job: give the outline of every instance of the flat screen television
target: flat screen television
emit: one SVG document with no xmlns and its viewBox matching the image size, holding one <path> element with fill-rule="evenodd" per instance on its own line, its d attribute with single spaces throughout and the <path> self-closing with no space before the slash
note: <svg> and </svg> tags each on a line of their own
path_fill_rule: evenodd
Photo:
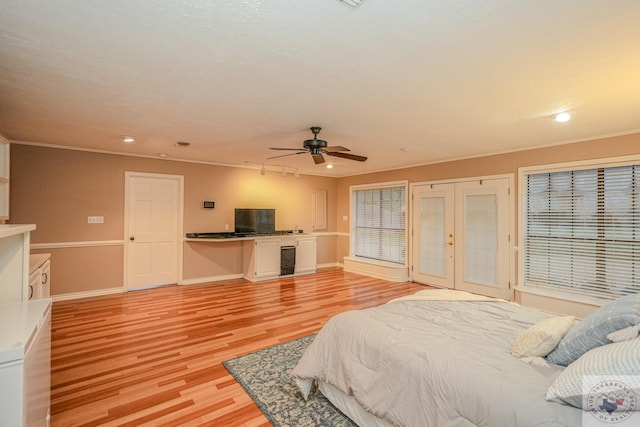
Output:
<svg viewBox="0 0 640 427">
<path fill-rule="evenodd" d="M 258 234 L 271 234 L 275 233 L 275 209 L 247 209 L 235 208 L 235 233 Z"/>
</svg>

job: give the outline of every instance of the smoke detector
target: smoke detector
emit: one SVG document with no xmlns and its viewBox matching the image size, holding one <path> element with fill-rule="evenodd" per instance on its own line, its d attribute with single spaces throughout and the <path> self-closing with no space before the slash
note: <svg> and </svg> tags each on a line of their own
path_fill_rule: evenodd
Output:
<svg viewBox="0 0 640 427">
<path fill-rule="evenodd" d="M 353 9 L 355 9 L 361 5 L 365 0 L 337 0 L 341 3 Z"/>
</svg>

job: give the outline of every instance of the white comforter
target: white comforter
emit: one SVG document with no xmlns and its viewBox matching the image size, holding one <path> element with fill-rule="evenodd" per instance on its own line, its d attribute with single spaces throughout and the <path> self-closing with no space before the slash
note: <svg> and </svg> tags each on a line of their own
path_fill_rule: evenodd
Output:
<svg viewBox="0 0 640 427">
<path fill-rule="evenodd" d="M 321 380 L 352 396 L 367 411 L 396 426 L 480 426 L 493 427 L 510 426 L 580 426 L 582 411 L 545 400 L 546 389 L 560 372 L 559 368 L 537 367 L 524 363 L 509 353 L 519 332 L 549 315 L 507 302 L 475 301 L 427 301 L 397 300 L 375 308 L 346 312 L 334 317 L 323 327 L 291 373 L 306 398 L 314 380 Z"/>
</svg>

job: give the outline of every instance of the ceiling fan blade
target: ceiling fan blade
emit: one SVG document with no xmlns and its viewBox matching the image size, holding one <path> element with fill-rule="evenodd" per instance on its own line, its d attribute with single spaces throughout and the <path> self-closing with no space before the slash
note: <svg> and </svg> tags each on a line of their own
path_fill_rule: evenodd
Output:
<svg viewBox="0 0 640 427">
<path fill-rule="evenodd" d="M 267 160 L 272 159 L 284 157 L 301 154 L 307 153 L 307 151 L 298 151 L 300 152 L 285 154 L 276 156 L 268 157 Z"/>
<path fill-rule="evenodd" d="M 317 153 L 319 154 L 312 154 L 313 159 L 315 163 L 316 164 L 320 164 L 325 162 L 325 160 L 321 153 Z"/>
<path fill-rule="evenodd" d="M 281 150 L 296 151 L 300 151 L 304 152 L 307 151 L 299 148 L 292 148 L 274 147 L 269 147 L 269 149 L 276 150 Z"/>
<path fill-rule="evenodd" d="M 342 158 L 363 162 L 367 160 L 367 157 L 353 154 L 338 152 L 326 152 L 327 155 L 329 155 Z"/>
<path fill-rule="evenodd" d="M 331 147 L 326 147 L 323 149 L 327 152 L 336 152 L 347 151 L 351 151 L 348 148 L 340 146 L 329 146 Z"/>
</svg>

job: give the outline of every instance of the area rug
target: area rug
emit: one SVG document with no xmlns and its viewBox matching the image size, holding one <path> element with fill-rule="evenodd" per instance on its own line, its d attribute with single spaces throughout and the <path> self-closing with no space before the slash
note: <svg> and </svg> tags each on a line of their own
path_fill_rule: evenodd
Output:
<svg viewBox="0 0 640 427">
<path fill-rule="evenodd" d="M 356 425 L 329 402 L 322 394 L 315 390 L 306 403 L 291 380 L 290 373 L 315 335 L 305 337 L 222 362 L 224 366 L 242 386 L 273 425 L 277 427 L 299 426 L 303 427 L 324 426 L 352 427 Z"/>
</svg>

